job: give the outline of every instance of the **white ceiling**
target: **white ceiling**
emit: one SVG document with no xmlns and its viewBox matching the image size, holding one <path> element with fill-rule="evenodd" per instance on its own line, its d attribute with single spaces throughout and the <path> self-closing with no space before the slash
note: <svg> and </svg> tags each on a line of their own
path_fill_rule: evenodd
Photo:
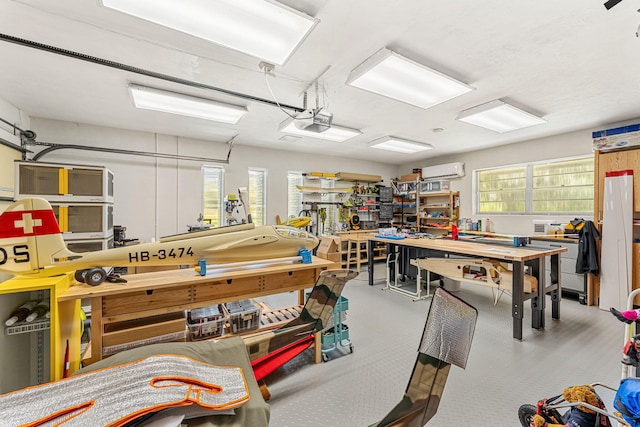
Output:
<svg viewBox="0 0 640 427">
<path fill-rule="evenodd" d="M 635 35 L 640 19 L 637 2 L 626 0 L 607 11 L 601 1 L 568 0 L 556 1 L 457 0 L 448 2 L 428 0 L 307 0 L 282 2 L 321 20 L 286 64 L 275 68 L 276 77 L 265 77 L 257 59 L 102 7 L 94 0 L 18 1 L 0 0 L 0 33 L 259 98 L 273 99 L 264 79 L 268 78 L 278 102 L 303 107 L 302 91 L 322 73 L 320 105 L 334 114 L 333 124 L 361 129 L 364 134 L 341 144 L 306 137 L 294 142 L 279 141 L 278 125 L 288 116 L 274 106 L 99 65 L 0 40 L 0 97 L 34 117 L 78 122 L 224 142 L 236 135 L 235 144 L 314 153 L 338 154 L 347 157 L 397 164 L 606 125 L 639 117 L 640 81 L 640 39 Z M 456 78 L 476 88 L 472 92 L 425 110 L 345 85 L 349 72 L 383 46 Z M 133 108 L 127 89 L 128 82 L 181 92 L 246 106 L 250 112 L 236 125 L 221 125 L 211 122 Z M 507 101 L 545 118 L 548 123 L 521 130 L 500 134 L 454 120 L 460 111 L 496 99 Z M 416 155 L 396 154 L 367 147 L 367 142 L 388 135 L 431 143 L 436 149 Z M 309 106 L 314 108 L 316 95 L 313 89 L 309 94 Z M 38 140 L 61 143 L 66 141 L 47 141 L 46 135 L 38 135 Z"/>
</svg>

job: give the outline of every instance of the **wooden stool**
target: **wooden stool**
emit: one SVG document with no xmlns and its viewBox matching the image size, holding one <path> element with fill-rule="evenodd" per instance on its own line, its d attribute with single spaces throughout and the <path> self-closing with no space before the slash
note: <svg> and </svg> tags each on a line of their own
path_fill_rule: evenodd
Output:
<svg viewBox="0 0 640 427">
<path fill-rule="evenodd" d="M 348 242 L 347 258 L 346 263 L 346 268 L 350 269 L 352 264 L 355 264 L 357 273 L 361 272 L 360 271 L 360 265 L 363 263 L 367 263 L 368 259 L 367 252 L 367 246 L 368 240 L 362 240 L 357 238 L 355 239 L 349 239 Z M 364 257 L 361 255 L 364 254 Z"/>
</svg>

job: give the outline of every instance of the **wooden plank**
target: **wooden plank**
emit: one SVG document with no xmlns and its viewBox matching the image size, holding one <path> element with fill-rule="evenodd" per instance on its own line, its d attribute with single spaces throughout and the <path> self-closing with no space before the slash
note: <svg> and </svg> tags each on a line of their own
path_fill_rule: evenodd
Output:
<svg viewBox="0 0 640 427">
<path fill-rule="evenodd" d="M 92 361 L 102 360 L 104 328 L 112 323 L 162 314 L 224 302 L 291 291 L 298 291 L 299 303 L 304 304 L 303 290 L 314 285 L 321 271 L 333 266 L 332 262 L 313 256 L 311 264 L 297 263 L 221 272 L 207 276 L 199 276 L 192 270 L 177 270 L 148 273 L 127 276 L 128 284 L 105 283 L 95 287 L 84 285 L 72 286 L 59 296 L 58 301 L 67 301 L 79 304 L 79 299 L 90 298 L 92 306 L 92 336 L 91 347 Z M 248 335 L 256 331 L 247 331 Z"/>
<path fill-rule="evenodd" d="M 198 285 L 222 279 L 234 279 L 292 271 L 324 269 L 333 265 L 333 262 L 313 256 L 311 264 L 296 263 L 277 265 L 251 269 L 249 268 L 221 272 L 205 276 L 201 276 L 191 269 L 185 269 L 145 273 L 126 276 L 127 284 L 111 283 L 105 282 L 98 286 L 92 286 L 76 283 L 60 295 L 59 301 L 105 296 L 122 295 L 150 289 L 156 290 L 164 288 L 172 288 L 182 285 Z"/>
<path fill-rule="evenodd" d="M 178 311 L 171 308 L 192 302 L 192 293 L 190 285 L 176 287 L 171 289 L 141 290 L 124 295 L 117 295 L 103 298 L 102 313 L 103 318 L 125 314 L 137 314 L 143 311 L 155 309 L 167 308 L 171 311 Z"/>
<path fill-rule="evenodd" d="M 499 245 L 493 245 L 481 243 L 475 243 L 471 241 L 458 241 L 442 239 L 413 239 L 395 240 L 375 237 L 368 240 L 400 245 L 437 250 L 450 253 L 455 253 L 495 259 L 501 259 L 511 261 L 520 261 L 522 262 L 568 251 L 565 247 L 550 249 L 536 249 L 529 247 L 518 247 Z"/>
<path fill-rule="evenodd" d="M 363 174 L 357 173 L 343 172 L 339 172 L 335 175 L 338 179 L 346 181 L 353 181 L 371 183 L 376 183 L 382 181 L 382 177 L 379 175 Z"/>
<path fill-rule="evenodd" d="M 316 275 L 314 271 L 310 270 L 304 271 L 295 271 L 285 274 L 272 275 L 264 276 L 263 286 L 262 290 L 269 290 L 270 293 L 278 293 L 295 289 L 300 289 L 302 284 L 306 284 L 305 288 L 309 287 L 310 288 L 314 286 L 316 281 Z"/>
<path fill-rule="evenodd" d="M 506 271 L 503 265 L 499 262 L 486 259 L 465 259 L 423 258 L 409 261 L 412 265 L 416 265 L 423 269 L 452 279 L 458 281 L 496 288 L 504 290 L 512 291 L 513 279 L 513 275 L 511 271 Z M 536 278 L 530 275 L 524 274 L 523 292 L 527 293 L 536 292 L 538 283 Z M 473 272 L 477 270 L 483 275 L 477 277 L 473 277 Z"/>
<path fill-rule="evenodd" d="M 123 323 L 117 324 L 110 324 L 107 329 L 113 329 L 115 330 L 103 333 L 103 348 L 126 343 L 158 337 L 176 332 L 186 332 L 186 322 L 184 317 L 176 318 L 169 320 L 160 320 L 156 317 L 144 318 L 144 321 L 132 322 L 129 326 Z"/>
<path fill-rule="evenodd" d="M 260 323 L 260 328 L 270 328 L 268 329 L 279 327 L 298 317 L 301 311 L 303 306 L 294 306 L 290 307 L 286 307 L 278 309 L 273 309 L 269 311 L 263 311 Z"/>
<path fill-rule="evenodd" d="M 596 152 L 596 184 L 598 188 L 597 193 L 598 200 L 600 201 L 600 207 L 602 207 L 602 198 L 604 194 L 604 177 L 607 172 L 632 169 L 636 178 L 640 173 L 640 148 L 631 150 L 625 150 L 608 152 L 604 153 Z M 640 185 L 634 185 L 634 211 L 640 211 Z M 598 221 L 602 219 L 602 216 L 596 216 Z"/>
<path fill-rule="evenodd" d="M 258 276 L 254 278 L 243 278 L 211 281 L 205 284 L 193 287 L 192 301 L 200 303 L 211 301 L 222 302 L 226 302 L 238 300 L 240 295 L 245 295 L 247 299 L 252 297 L 252 294 L 263 287 L 264 276 Z M 204 305 L 212 305 L 210 304 L 201 304 Z"/>
</svg>

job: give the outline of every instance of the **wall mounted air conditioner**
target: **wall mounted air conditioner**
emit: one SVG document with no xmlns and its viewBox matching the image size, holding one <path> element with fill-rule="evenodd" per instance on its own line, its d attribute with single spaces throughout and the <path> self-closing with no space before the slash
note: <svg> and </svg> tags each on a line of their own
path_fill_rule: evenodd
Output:
<svg viewBox="0 0 640 427">
<path fill-rule="evenodd" d="M 431 166 L 422 168 L 422 178 L 427 179 L 456 178 L 465 176 L 464 163 L 460 162 L 455 162 L 453 163 Z"/>
</svg>

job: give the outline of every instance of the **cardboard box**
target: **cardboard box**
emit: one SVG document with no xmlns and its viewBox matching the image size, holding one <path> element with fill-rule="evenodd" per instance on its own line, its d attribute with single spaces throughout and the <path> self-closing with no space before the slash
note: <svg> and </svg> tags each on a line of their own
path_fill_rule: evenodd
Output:
<svg viewBox="0 0 640 427">
<path fill-rule="evenodd" d="M 342 254 L 337 252 L 333 252 L 333 253 L 327 253 L 325 259 L 336 262 L 340 262 L 342 257 Z"/>
<path fill-rule="evenodd" d="M 317 250 L 317 256 L 321 256 L 318 254 L 324 254 L 335 253 L 340 251 L 340 238 L 336 236 L 325 236 L 321 238 L 320 243 Z"/>
<path fill-rule="evenodd" d="M 402 175 L 399 181 L 403 182 L 408 181 L 415 181 L 421 178 L 421 173 L 411 173 L 413 174 Z"/>
</svg>

